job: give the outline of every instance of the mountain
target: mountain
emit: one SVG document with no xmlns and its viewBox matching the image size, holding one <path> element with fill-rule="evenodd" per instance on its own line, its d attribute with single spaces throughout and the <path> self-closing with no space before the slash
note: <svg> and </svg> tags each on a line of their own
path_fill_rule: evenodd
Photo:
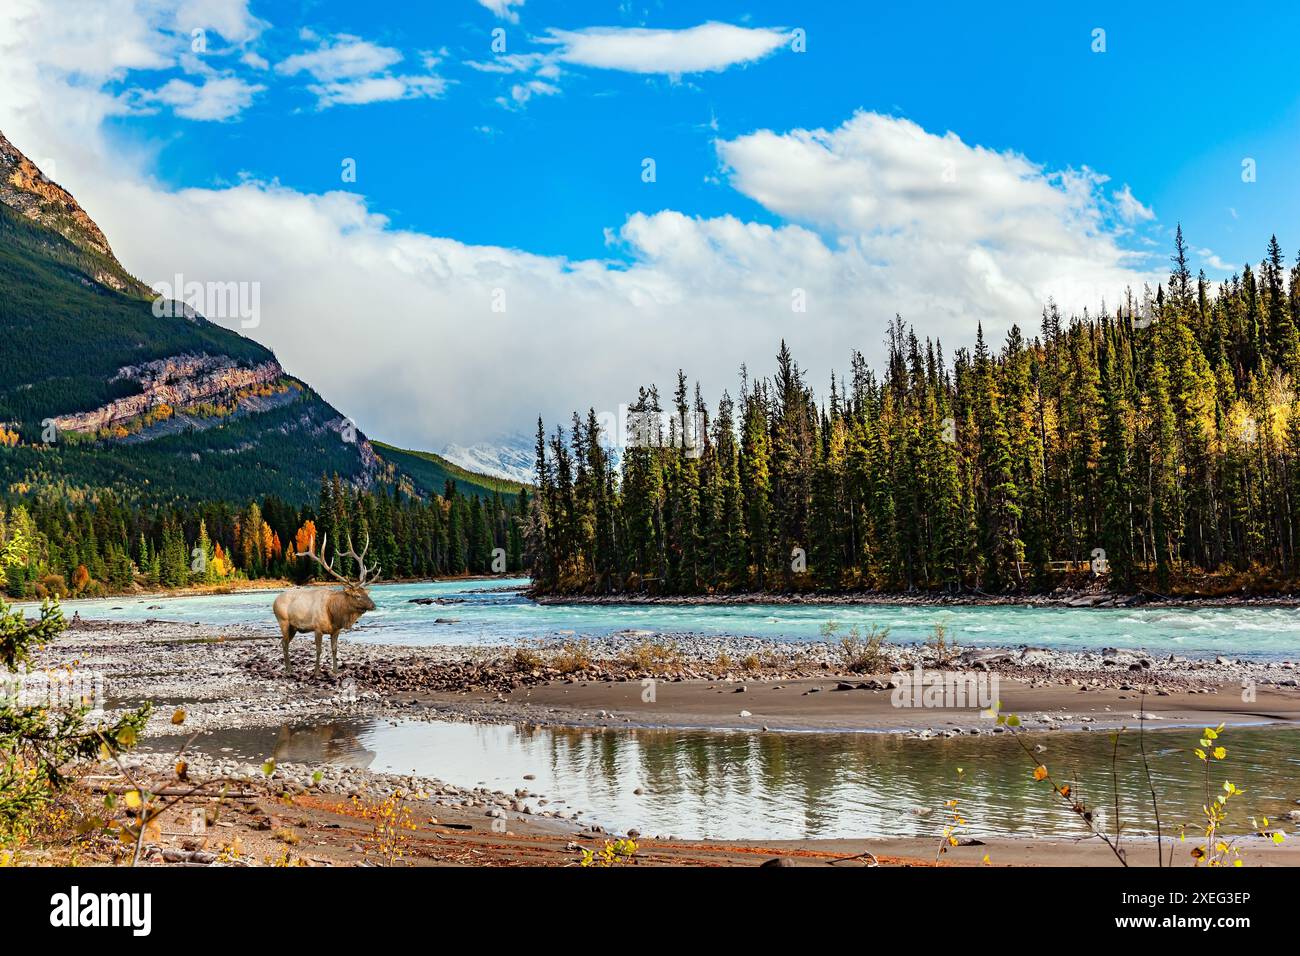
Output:
<svg viewBox="0 0 1300 956">
<path fill-rule="evenodd" d="M 466 470 L 500 478 L 516 483 L 531 485 L 535 479 L 535 455 L 534 438 L 516 434 L 503 437 L 499 440 L 466 446 L 448 444 L 439 453 L 442 458 Z"/>
<path fill-rule="evenodd" d="M 454 482 L 459 493 L 466 495 L 480 495 L 498 493 L 508 496 L 517 495 L 521 485 L 531 484 L 527 481 L 513 480 L 481 471 L 474 471 L 460 466 L 439 454 L 402 449 L 376 441 L 374 446 L 383 461 L 392 465 L 404 480 L 408 480 L 416 494 L 425 497 L 431 494 L 442 494 L 448 481 Z"/>
<path fill-rule="evenodd" d="M 315 499 L 322 474 L 338 474 L 358 487 L 400 479 L 394 464 L 380 460 L 368 438 L 306 383 L 285 372 L 270 349 L 211 322 L 191 308 L 161 300 L 118 262 L 104 233 L 66 190 L 51 181 L 0 133 L 0 496 L 53 488 L 66 496 L 109 486 L 125 500 L 223 499 L 241 503 L 273 494 L 295 503 Z"/>
</svg>

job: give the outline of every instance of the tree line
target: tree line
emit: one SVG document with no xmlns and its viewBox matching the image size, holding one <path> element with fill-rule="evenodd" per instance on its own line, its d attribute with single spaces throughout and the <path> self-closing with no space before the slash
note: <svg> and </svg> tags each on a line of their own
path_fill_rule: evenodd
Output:
<svg viewBox="0 0 1300 956">
<path fill-rule="evenodd" d="M 317 503 L 297 508 L 274 496 L 241 508 L 222 501 L 154 507 L 127 504 L 109 490 L 80 494 L 70 505 L 68 497 L 50 491 L 8 501 L 0 511 L 0 545 L 13 540 L 26 541 L 24 560 L 8 568 L 6 589 L 13 597 L 84 596 L 126 592 L 137 586 L 171 588 L 241 579 L 290 579 L 301 583 L 321 576 L 314 562 L 295 555 L 328 536 L 330 554 L 352 538 L 358 550 L 369 537 L 368 564 L 379 563 L 384 578 L 420 578 L 522 571 L 525 566 L 523 527 L 531 508 L 527 488 L 516 495 L 494 494 L 466 495 L 449 480 L 442 495 L 413 496 L 394 486 L 360 491 L 337 476 L 321 479 Z M 356 573 L 351 561 L 340 558 L 337 568 L 346 575 Z"/>
<path fill-rule="evenodd" d="M 855 351 L 846 375 L 834 374 L 820 399 L 783 341 L 772 377 L 752 380 L 742 367 L 738 396 L 724 392 L 713 413 L 682 372 L 666 406 L 655 387 L 642 387 L 629 407 L 632 441 L 615 453 L 594 411 L 548 433 L 538 419 L 535 493 L 527 548 L 538 589 L 553 593 L 695 593 L 806 588 L 999 592 L 1047 589 L 1077 569 L 1102 576 L 1116 589 L 1175 589 L 1210 574 L 1234 576 L 1252 587 L 1279 587 L 1295 581 L 1300 510 L 1300 256 L 1289 266 L 1274 236 L 1261 263 L 1217 284 L 1191 272 L 1180 227 L 1167 283 L 1127 294 L 1120 307 L 1065 319 L 1050 302 L 1032 339 L 1014 324 L 1000 345 L 989 345 L 980 327 L 973 349 L 957 349 L 949 363 L 940 344 L 897 319 L 886 328 L 886 364 L 877 372 Z"/>
</svg>

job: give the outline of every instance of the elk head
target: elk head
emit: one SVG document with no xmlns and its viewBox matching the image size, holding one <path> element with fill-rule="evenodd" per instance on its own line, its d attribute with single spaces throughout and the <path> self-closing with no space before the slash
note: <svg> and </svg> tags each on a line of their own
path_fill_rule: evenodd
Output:
<svg viewBox="0 0 1300 956">
<path fill-rule="evenodd" d="M 298 557 L 310 557 L 315 561 L 330 575 L 344 585 L 343 593 L 352 607 L 358 614 L 375 609 L 375 605 L 371 599 L 366 588 L 367 580 L 373 581 L 379 571 L 379 565 L 367 568 L 364 562 L 370 541 L 368 532 L 361 553 L 357 555 L 349 535 L 347 551 L 341 552 L 342 556 L 355 559 L 358 569 L 358 579 L 354 581 L 348 579 L 336 570 L 333 563 L 341 555 L 337 548 L 328 562 L 323 558 L 327 542 L 327 534 L 322 536 L 320 550 L 316 551 L 314 535 L 307 552 L 297 552 Z"/>
</svg>

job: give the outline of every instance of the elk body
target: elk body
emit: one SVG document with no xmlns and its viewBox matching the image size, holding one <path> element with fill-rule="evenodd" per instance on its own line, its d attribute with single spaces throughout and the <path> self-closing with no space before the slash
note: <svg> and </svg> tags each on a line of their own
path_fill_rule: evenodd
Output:
<svg viewBox="0 0 1300 956">
<path fill-rule="evenodd" d="M 378 567 L 367 569 L 363 561 L 369 545 L 368 537 L 360 555 L 353 550 L 351 543 L 344 555 L 355 559 L 359 569 L 357 582 L 349 581 L 333 567 L 334 558 L 338 558 L 338 550 L 328 563 L 323 558 L 327 537 L 323 537 L 319 554 L 315 549 L 313 540 L 307 552 L 297 552 L 299 557 L 310 557 L 343 585 L 343 589 L 295 588 L 284 591 L 274 601 L 273 610 L 281 630 L 286 674 L 293 672 L 289 655 L 289 643 L 296 633 L 313 633 L 315 638 L 315 674 L 319 674 L 323 635 L 330 635 L 332 671 L 337 672 L 337 641 L 339 632 L 352 628 L 361 615 L 376 608 L 365 587 L 367 579 L 378 573 Z"/>
</svg>

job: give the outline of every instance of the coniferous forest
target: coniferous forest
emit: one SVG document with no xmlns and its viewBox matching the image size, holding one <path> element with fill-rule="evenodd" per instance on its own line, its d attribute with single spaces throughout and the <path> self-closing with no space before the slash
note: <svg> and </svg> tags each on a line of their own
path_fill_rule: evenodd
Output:
<svg viewBox="0 0 1300 956">
<path fill-rule="evenodd" d="M 1300 258 L 1289 264 L 1274 237 L 1261 264 L 1217 284 L 1190 273 L 1180 227 L 1167 283 L 1129 295 L 1119 307 L 1066 319 L 1049 303 L 1036 333 L 1013 326 L 1001 343 L 984 339 L 946 359 L 942 345 L 897 319 L 886 330 L 886 365 L 877 372 L 855 351 L 846 375 L 833 375 L 820 396 L 783 342 L 771 378 L 740 377 L 738 394 L 724 393 L 713 411 L 681 372 L 670 399 L 643 387 L 629 410 L 650 434 L 614 460 L 601 438 L 594 411 L 548 433 L 538 421 L 537 488 L 528 541 L 538 588 L 553 593 L 691 594 L 758 590 L 857 589 L 1006 592 L 1050 589 L 1069 576 L 1103 577 L 1112 590 L 1197 591 L 1227 581 L 1235 590 L 1289 590 L 1297 576 L 1297 535 L 1300 522 Z"/>
<path fill-rule="evenodd" d="M 298 508 L 274 496 L 241 508 L 224 502 L 151 507 L 126 505 L 106 490 L 69 506 L 65 497 L 45 492 L 28 501 L 12 502 L 0 515 L 0 542 L 17 536 L 29 543 L 30 559 L 8 570 L 6 589 L 13 597 L 90 596 L 129 591 L 134 587 L 173 588 L 257 579 L 327 579 L 310 559 L 295 556 L 328 537 L 328 554 L 351 538 L 359 550 L 369 536 L 368 564 L 379 563 L 384 579 L 422 578 L 489 573 L 520 573 L 524 566 L 523 525 L 530 506 L 526 488 L 517 495 L 462 493 L 450 479 L 442 494 L 421 498 L 383 487 L 361 492 L 336 476 L 321 480 L 317 504 Z M 349 559 L 340 558 L 336 566 L 344 575 L 356 572 Z"/>
</svg>

